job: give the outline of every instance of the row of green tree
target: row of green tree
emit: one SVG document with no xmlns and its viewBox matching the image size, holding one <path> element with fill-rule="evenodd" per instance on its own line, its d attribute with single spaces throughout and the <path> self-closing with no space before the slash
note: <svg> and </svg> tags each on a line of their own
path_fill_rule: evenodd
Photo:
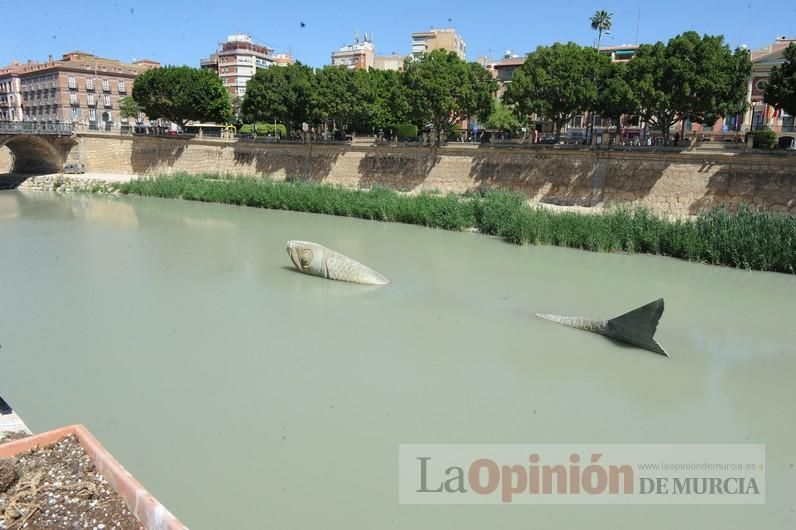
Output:
<svg viewBox="0 0 796 530">
<path fill-rule="evenodd" d="M 474 116 L 489 127 L 509 130 L 530 122 L 530 117 L 554 122 L 557 138 L 563 126 L 579 113 L 592 111 L 617 123 L 622 114 L 638 115 L 668 138 L 670 130 L 686 120 L 711 126 L 718 118 L 744 112 L 751 62 L 748 50 L 731 50 L 722 37 L 687 32 L 666 42 L 641 46 L 633 59 L 626 63 L 612 63 L 610 57 L 574 43 L 538 47 L 514 73 L 501 102 L 494 97 L 499 86 L 488 71 L 479 64 L 465 62 L 451 52 L 435 51 L 416 59 L 407 60 L 403 72 L 350 70 L 340 67 L 313 68 L 300 64 L 258 70 L 247 86 L 243 101 L 234 101 L 213 72 L 186 67 L 166 67 L 148 71 L 136 79 L 132 92 L 136 105 L 151 118 L 163 118 L 184 126 L 188 120 L 227 122 L 236 120 L 248 123 L 261 122 L 286 124 L 289 130 L 298 130 L 303 123 L 368 132 L 410 123 L 422 128 L 430 126 L 441 136 L 460 121 Z M 766 87 L 766 101 L 796 115 L 796 45 L 787 49 L 785 65 L 775 68 Z"/>
<path fill-rule="evenodd" d="M 621 114 L 636 114 L 662 133 L 666 142 L 671 128 L 684 120 L 711 125 L 720 117 L 741 113 L 744 109 L 751 64 L 748 51 L 740 49 L 732 52 L 721 36 L 699 35 L 694 32 L 687 32 L 664 43 L 641 45 L 635 57 L 626 63 L 613 63 L 607 55 L 599 54 L 596 49 L 571 43 L 538 48 L 513 75 L 504 99 L 523 115 L 533 113 L 555 123 L 557 131 L 577 114 L 592 110 L 618 124 Z"/>
<path fill-rule="evenodd" d="M 487 117 L 492 110 L 493 97 L 498 85 L 489 72 L 479 64 L 462 61 L 454 53 L 437 50 L 417 60 L 407 61 L 404 72 L 372 70 L 351 70 L 341 67 L 327 66 L 317 70 L 301 64 L 259 70 L 248 83 L 246 93 L 241 105 L 241 116 L 244 121 L 282 122 L 294 131 L 301 123 L 325 124 L 332 128 L 369 132 L 391 128 L 408 123 L 421 127 L 431 125 L 435 131 L 443 133 L 457 123 L 471 116 Z"/>
<path fill-rule="evenodd" d="M 408 62 L 403 72 L 370 70 L 364 71 L 329 66 L 319 69 L 313 69 L 300 63 L 258 70 L 248 83 L 245 98 L 241 101 L 230 97 L 218 78 L 212 72 L 188 67 L 165 67 L 148 71 L 137 78 L 133 88 L 133 101 L 127 101 L 123 113 L 130 115 L 141 112 L 154 119 L 164 118 L 183 127 L 188 121 L 204 121 L 253 123 L 260 122 L 285 124 L 290 131 L 297 131 L 305 122 L 314 126 L 324 124 L 331 128 L 370 132 L 376 129 L 396 128 L 403 124 L 429 125 L 441 133 L 470 116 L 487 117 L 492 110 L 497 83 L 488 71 L 478 64 L 462 61 L 454 53 L 435 51 L 417 60 Z"/>
</svg>

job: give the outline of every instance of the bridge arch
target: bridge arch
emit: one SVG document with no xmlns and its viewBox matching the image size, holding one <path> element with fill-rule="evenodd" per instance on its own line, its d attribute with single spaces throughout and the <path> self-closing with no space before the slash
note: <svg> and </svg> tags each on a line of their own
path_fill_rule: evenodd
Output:
<svg viewBox="0 0 796 530">
<path fill-rule="evenodd" d="M 62 170 L 67 154 L 57 147 L 46 137 L 33 134 L 13 134 L 6 136 L 0 135 L 0 147 L 4 146 L 8 148 L 12 155 L 13 162 L 10 170 L 14 173 L 56 173 Z"/>
</svg>

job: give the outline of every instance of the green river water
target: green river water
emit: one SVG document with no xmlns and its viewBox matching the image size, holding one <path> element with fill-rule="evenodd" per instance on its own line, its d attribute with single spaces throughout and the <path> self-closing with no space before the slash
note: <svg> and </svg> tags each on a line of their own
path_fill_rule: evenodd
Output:
<svg viewBox="0 0 796 530">
<path fill-rule="evenodd" d="M 796 278 L 791 275 L 741 271 L 642 255 L 596 254 L 561 248 L 513 246 L 487 236 L 316 215 L 154 199 L 0 191 L 0 392 L 35 432 L 81 422 L 166 506 L 192 529 L 435 529 L 796 528 L 796 318 Z M 766 504 L 753 506 L 422 506 L 398 504 L 397 447 L 405 443 L 753 443 L 766 445 Z M 536 312 L 611 317 L 659 297 L 667 301 L 657 338 L 672 355 L 671 359 L 533 318 Z M 297 274 L 284 249 L 288 239 L 314 240 L 358 259 L 392 279 L 392 285 L 377 289 Z"/>
</svg>

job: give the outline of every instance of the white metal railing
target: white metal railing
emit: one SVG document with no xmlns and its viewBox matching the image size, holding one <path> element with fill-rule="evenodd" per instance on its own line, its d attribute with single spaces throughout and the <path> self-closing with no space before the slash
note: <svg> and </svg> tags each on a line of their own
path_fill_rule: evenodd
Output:
<svg viewBox="0 0 796 530">
<path fill-rule="evenodd" d="M 19 121 L 0 121 L 0 134 L 31 134 L 54 135 L 67 135 L 73 133 L 75 127 L 70 123 L 53 123 L 41 122 Z"/>
</svg>

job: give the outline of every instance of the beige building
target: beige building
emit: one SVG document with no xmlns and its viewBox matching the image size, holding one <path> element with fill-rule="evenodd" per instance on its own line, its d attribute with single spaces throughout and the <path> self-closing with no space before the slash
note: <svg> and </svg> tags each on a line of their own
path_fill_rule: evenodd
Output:
<svg viewBox="0 0 796 530">
<path fill-rule="evenodd" d="M 374 60 L 374 69 L 379 70 L 384 70 L 403 71 L 403 63 L 404 59 L 397 53 L 393 53 L 388 55 L 377 55 Z"/>
<path fill-rule="evenodd" d="M 331 54 L 331 62 L 332 66 L 343 66 L 349 69 L 360 70 L 367 70 L 374 67 L 375 61 L 375 47 L 372 41 L 372 37 L 366 33 L 361 42 L 357 35 L 353 44 L 343 46 Z"/>
<path fill-rule="evenodd" d="M 0 70 L 0 113 L 3 119 L 47 123 L 70 123 L 89 129 L 113 130 L 128 124 L 128 119 L 121 117 L 119 99 L 132 94 L 133 80 L 147 69 L 159 67 L 159 62 L 148 60 L 136 61 L 130 64 L 80 51 L 74 51 L 63 55 L 61 60 L 53 60 L 52 55 L 45 64 L 29 61 L 24 64 L 14 63 Z"/>
<path fill-rule="evenodd" d="M 276 53 L 272 55 L 272 57 L 275 66 L 286 66 L 294 63 L 294 59 L 290 53 Z"/>
<path fill-rule="evenodd" d="M 438 49 L 442 49 L 455 52 L 464 61 L 466 57 L 466 45 L 463 39 L 454 29 L 449 28 L 447 29 L 432 29 L 428 31 L 420 32 L 416 32 L 412 34 L 412 54 L 416 56 L 433 51 Z"/>
<path fill-rule="evenodd" d="M 782 65 L 784 61 L 784 51 L 791 43 L 796 44 L 796 38 L 788 38 L 783 36 L 775 39 L 773 43 L 761 49 L 751 51 L 752 67 L 752 72 L 747 91 L 747 102 L 749 106 L 744 118 L 745 129 L 756 129 L 769 128 L 777 132 L 796 132 L 796 125 L 794 121 L 794 117 L 781 110 L 776 109 L 764 102 L 764 85 L 768 78 L 773 67 Z"/>
</svg>

